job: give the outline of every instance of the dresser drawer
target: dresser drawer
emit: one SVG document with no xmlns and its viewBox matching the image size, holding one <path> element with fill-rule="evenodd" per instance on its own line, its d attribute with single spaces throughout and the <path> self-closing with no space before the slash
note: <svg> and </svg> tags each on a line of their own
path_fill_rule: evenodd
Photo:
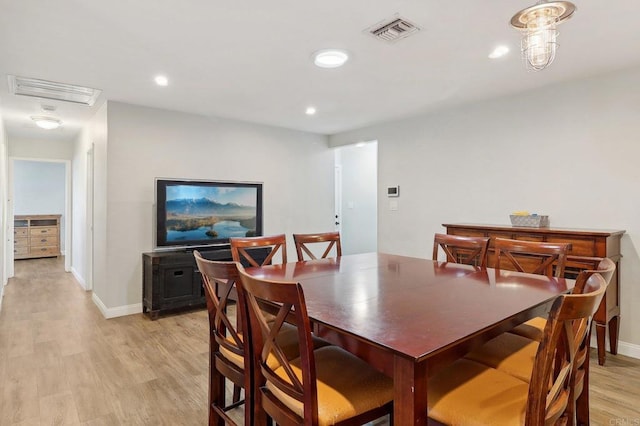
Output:
<svg viewBox="0 0 640 426">
<path fill-rule="evenodd" d="M 25 237 L 19 237 L 14 239 L 14 247 L 28 247 L 28 239 Z"/>
<path fill-rule="evenodd" d="M 569 237 L 567 238 L 550 236 L 547 241 L 551 243 L 563 243 L 570 242 L 572 246 L 569 252 L 569 254 L 577 256 L 597 256 L 602 257 L 605 255 L 602 253 L 597 253 L 596 247 L 596 243 L 594 239 L 582 238 L 575 236 Z"/>
<path fill-rule="evenodd" d="M 29 249 L 26 245 L 24 246 L 15 246 L 14 249 L 14 255 L 26 255 L 29 253 Z"/>
<path fill-rule="evenodd" d="M 37 256 L 59 256 L 60 252 L 57 246 L 55 247 L 31 247 L 29 252 L 30 256 L 36 257 Z"/>
<path fill-rule="evenodd" d="M 24 228 L 14 228 L 14 238 L 22 237 L 26 237 L 28 234 L 28 230 L 25 226 Z"/>
<path fill-rule="evenodd" d="M 32 247 L 49 246 L 57 246 L 58 244 L 58 240 L 57 236 L 53 235 L 55 236 L 41 235 L 43 236 L 36 236 L 38 237 L 32 236 L 30 239 L 30 246 Z"/>
<path fill-rule="evenodd" d="M 31 227 L 30 230 L 30 237 L 45 235 L 55 236 L 58 235 L 58 228 L 56 227 Z"/>
</svg>

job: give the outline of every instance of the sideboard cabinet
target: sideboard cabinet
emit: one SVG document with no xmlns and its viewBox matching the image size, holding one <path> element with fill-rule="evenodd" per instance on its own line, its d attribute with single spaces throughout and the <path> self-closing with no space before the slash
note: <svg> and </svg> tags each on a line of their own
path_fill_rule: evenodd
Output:
<svg viewBox="0 0 640 426">
<path fill-rule="evenodd" d="M 609 336 L 610 350 L 612 354 L 617 354 L 620 309 L 619 264 L 621 258 L 620 243 L 624 230 L 607 230 L 517 227 L 505 225 L 460 224 L 442 224 L 450 235 L 477 236 L 550 242 L 566 242 L 571 243 L 570 255 L 577 258 L 568 258 L 565 274 L 566 278 L 575 278 L 582 269 L 591 269 L 588 265 L 580 261 L 577 257 L 607 257 L 616 263 L 616 269 L 603 300 L 594 317 L 596 328 L 598 359 L 600 365 L 604 364 L 606 355 L 605 348 L 606 333 L 608 328 Z M 495 256 L 493 248 L 493 242 L 490 241 L 488 266 L 492 267 L 495 263 Z"/>
<path fill-rule="evenodd" d="M 61 255 L 60 246 L 60 221 L 61 215 L 14 215 L 14 259 L 25 259 L 45 257 L 57 257 Z"/>
<path fill-rule="evenodd" d="M 163 313 L 179 309 L 202 307 L 206 304 L 201 276 L 196 264 L 192 251 L 183 250 L 179 251 L 166 251 L 142 253 L 143 267 L 143 313 L 149 313 L 151 319 L 155 320 Z M 217 249 L 199 249 L 203 257 L 209 260 L 220 261 L 232 261 L 231 249 L 227 248 Z M 252 255 L 256 261 L 261 262 L 270 254 L 270 248 L 251 248 Z"/>
</svg>

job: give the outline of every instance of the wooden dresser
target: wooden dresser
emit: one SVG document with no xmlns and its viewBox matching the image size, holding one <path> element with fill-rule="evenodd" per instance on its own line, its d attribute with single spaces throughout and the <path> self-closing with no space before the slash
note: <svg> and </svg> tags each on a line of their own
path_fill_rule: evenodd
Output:
<svg viewBox="0 0 640 426">
<path fill-rule="evenodd" d="M 24 259 L 44 257 L 55 257 L 60 256 L 60 219 L 61 215 L 16 215 L 14 218 L 14 259 Z"/>
<path fill-rule="evenodd" d="M 620 303 L 619 282 L 619 263 L 621 258 L 620 243 L 624 230 L 605 230 L 550 228 L 515 227 L 507 225 L 458 224 L 443 224 L 448 234 L 470 236 L 482 236 L 494 238 L 503 238 L 533 241 L 558 242 L 568 242 L 573 245 L 569 255 L 589 257 L 608 257 L 616 263 L 616 269 L 600 307 L 594 316 L 596 327 L 599 365 L 603 365 L 605 361 L 605 340 L 607 328 L 609 332 L 610 352 L 617 355 L 617 348 L 619 329 Z M 569 259 L 566 266 L 565 277 L 574 279 L 581 270 L 588 267 L 583 263 Z M 490 242 L 488 264 L 490 268 L 494 265 L 495 259 L 492 242 Z"/>
</svg>

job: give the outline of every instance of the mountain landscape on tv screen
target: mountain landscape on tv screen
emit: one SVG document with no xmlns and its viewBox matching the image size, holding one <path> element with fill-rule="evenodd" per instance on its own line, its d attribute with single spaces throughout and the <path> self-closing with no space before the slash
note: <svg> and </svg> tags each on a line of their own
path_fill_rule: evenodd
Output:
<svg viewBox="0 0 640 426">
<path fill-rule="evenodd" d="M 236 203 L 230 203 L 222 204 L 206 198 L 198 199 L 181 199 L 167 200 L 166 207 L 167 214 L 186 215 L 227 215 L 250 216 L 254 216 L 256 211 L 256 207 L 240 205 Z"/>
<path fill-rule="evenodd" d="M 166 201 L 166 218 L 167 240 L 172 241 L 202 240 L 235 237 L 254 236 L 256 227 L 256 207 L 246 206 L 231 202 L 223 204 L 206 198 L 192 199 L 175 199 Z"/>
</svg>

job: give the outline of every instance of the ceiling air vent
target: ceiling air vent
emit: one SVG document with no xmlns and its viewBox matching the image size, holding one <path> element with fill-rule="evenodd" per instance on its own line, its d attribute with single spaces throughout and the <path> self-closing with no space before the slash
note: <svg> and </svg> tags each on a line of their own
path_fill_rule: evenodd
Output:
<svg viewBox="0 0 640 426">
<path fill-rule="evenodd" d="M 26 96 L 75 103 L 90 106 L 94 105 L 102 90 L 79 86 L 37 79 L 20 77 L 9 74 L 8 79 L 10 93 L 22 96 Z"/>
<path fill-rule="evenodd" d="M 368 32 L 375 37 L 382 40 L 390 42 L 395 42 L 404 38 L 405 38 L 421 29 L 419 27 L 405 19 L 395 16 L 394 17 L 376 24 L 366 30 Z"/>
</svg>

